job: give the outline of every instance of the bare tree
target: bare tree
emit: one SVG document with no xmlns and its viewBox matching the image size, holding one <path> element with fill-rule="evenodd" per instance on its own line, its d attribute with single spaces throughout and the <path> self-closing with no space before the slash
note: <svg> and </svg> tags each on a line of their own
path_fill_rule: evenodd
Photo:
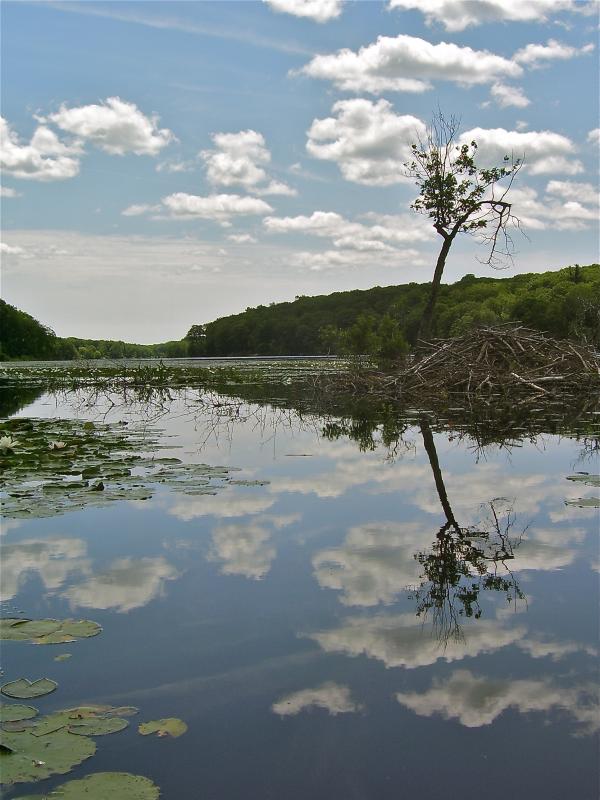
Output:
<svg viewBox="0 0 600 800">
<path fill-rule="evenodd" d="M 439 110 L 434 116 L 424 139 L 412 145 L 412 157 L 404 166 L 406 175 L 415 179 L 420 192 L 410 208 L 429 217 L 433 222 L 433 226 L 443 241 L 437 260 L 429 297 L 420 322 L 419 339 L 430 334 L 432 318 L 447 257 L 455 238 L 461 233 L 476 235 L 488 246 L 488 257 L 482 262 L 497 267 L 504 256 L 510 259 L 514 249 L 509 230 L 509 225 L 520 226 L 518 218 L 512 215 L 512 204 L 505 198 L 522 164 L 522 160 L 506 155 L 501 166 L 480 169 L 476 164 L 477 143 L 473 141 L 467 144 L 458 144 L 459 120 L 453 116 L 446 118 Z M 496 186 L 504 178 L 507 182 L 501 187 Z"/>
</svg>

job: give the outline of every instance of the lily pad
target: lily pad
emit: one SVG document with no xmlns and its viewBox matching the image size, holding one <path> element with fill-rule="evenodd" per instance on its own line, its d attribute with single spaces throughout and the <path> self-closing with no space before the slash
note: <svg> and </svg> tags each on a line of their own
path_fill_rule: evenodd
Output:
<svg viewBox="0 0 600 800">
<path fill-rule="evenodd" d="M 581 473 L 576 473 L 578 474 L 567 476 L 566 479 L 570 481 L 584 483 L 582 484 L 598 487 L 600 487 L 600 475 L 595 474 Z"/>
<path fill-rule="evenodd" d="M 582 508 L 600 508 L 600 498 L 596 497 L 590 497 L 588 498 L 580 498 L 565 500 L 565 505 L 572 506 Z"/>
<path fill-rule="evenodd" d="M 69 653 L 62 653 L 64 654 L 57 655 L 53 660 L 57 662 L 62 662 L 67 660 L 71 658 L 73 654 Z"/>
<path fill-rule="evenodd" d="M 35 708 L 30 706 L 19 704 L 12 704 L 2 703 L 0 706 L 0 722 L 4 723 L 31 719 L 38 714 L 38 710 Z"/>
<path fill-rule="evenodd" d="M 176 718 L 165 718 L 140 724 L 137 731 L 142 735 L 148 735 L 155 734 L 159 737 L 164 737 L 168 736 L 176 738 L 184 734 L 188 728 L 187 724 L 180 719 Z"/>
<path fill-rule="evenodd" d="M 1 732 L 0 763 L 1 783 L 10 785 L 17 783 L 37 781 L 44 779 L 54 774 L 65 774 L 96 752 L 96 744 L 91 738 L 83 736 L 74 736 L 66 730 L 59 730 L 44 736 L 36 736 L 28 729 L 21 732 Z"/>
<path fill-rule="evenodd" d="M 157 800 L 159 796 L 159 788 L 148 778 L 127 773 L 109 772 L 102 772 L 89 775 L 80 780 L 69 781 L 53 790 L 50 794 L 28 796 L 20 800 L 53 800 L 57 798 L 64 800 L 81 800 L 85 798 L 89 800 L 133 800 Z"/>
<path fill-rule="evenodd" d="M 43 696 L 55 691 L 58 685 L 55 681 L 47 678 L 42 678 L 32 682 L 25 678 L 21 678 L 7 683 L 0 688 L 0 692 L 6 696 L 19 699 L 33 698 Z"/>
<path fill-rule="evenodd" d="M 36 620 L 11 618 L 2 620 L 0 626 L 0 639 L 11 640 L 28 640 L 35 644 L 53 644 L 70 643 L 80 638 L 89 638 L 97 635 L 103 630 L 99 624 L 90 620 L 77 620 L 69 619 L 65 620 L 47 619 Z"/>
<path fill-rule="evenodd" d="M 69 724 L 68 729 L 71 733 L 79 735 L 90 736 L 106 735 L 120 731 L 128 726 L 128 720 L 117 717 L 85 718 Z"/>
</svg>

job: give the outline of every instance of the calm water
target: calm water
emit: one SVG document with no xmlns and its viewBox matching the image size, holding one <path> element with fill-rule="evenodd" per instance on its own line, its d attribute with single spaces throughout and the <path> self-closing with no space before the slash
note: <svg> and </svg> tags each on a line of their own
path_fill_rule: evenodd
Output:
<svg viewBox="0 0 600 800">
<path fill-rule="evenodd" d="M 383 800 L 413 795 L 425 798 L 528 798 L 594 800 L 598 795 L 598 510 L 564 504 L 567 499 L 596 496 L 599 489 L 565 479 L 576 472 L 599 472 L 580 440 L 547 436 L 506 449 L 477 450 L 471 440 L 411 423 L 396 447 L 362 451 L 352 438 L 318 418 L 247 406 L 226 425 L 177 401 L 159 424 L 171 437 L 161 455 L 242 468 L 235 476 L 265 485 L 229 485 L 213 496 L 190 496 L 160 488 L 149 501 L 122 501 L 44 519 L 3 522 L 2 595 L 5 616 L 19 611 L 30 617 L 86 617 L 103 625 L 101 636 L 67 645 L 41 647 L 9 641 L 2 648 L 4 679 L 47 676 L 59 682 L 58 691 L 33 703 L 43 712 L 85 703 L 133 704 L 141 710 L 137 721 L 177 716 L 188 722 L 188 733 L 176 740 L 138 736 L 135 723 L 121 733 L 97 738 L 98 754 L 67 777 L 78 777 L 100 770 L 123 770 L 152 777 L 166 800 L 282 800 Z M 19 411 L 20 417 L 82 416 L 69 402 L 44 396 Z M 6 798 L 50 790 L 68 778 L 60 777 L 9 791 Z M 484 563 L 483 575 L 459 577 Z M 60 652 L 73 653 L 68 661 L 53 661 Z M 130 412 L 117 409 L 110 418 L 121 419 Z M 84 413 L 97 419 L 99 408 Z"/>
</svg>

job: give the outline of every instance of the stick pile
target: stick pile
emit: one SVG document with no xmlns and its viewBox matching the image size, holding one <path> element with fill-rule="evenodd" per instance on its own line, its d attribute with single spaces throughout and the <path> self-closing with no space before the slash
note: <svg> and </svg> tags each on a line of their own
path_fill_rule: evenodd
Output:
<svg viewBox="0 0 600 800">
<path fill-rule="evenodd" d="M 507 324 L 499 326 L 478 329 L 453 339 L 422 342 L 405 368 L 401 370 L 398 379 L 399 394 L 412 395 L 419 393 L 426 396 L 460 393 L 483 399 L 501 396 L 524 397 L 533 400 L 595 392 L 597 396 L 600 391 L 600 359 L 592 349 L 567 341 L 557 340 L 518 324 Z"/>
</svg>

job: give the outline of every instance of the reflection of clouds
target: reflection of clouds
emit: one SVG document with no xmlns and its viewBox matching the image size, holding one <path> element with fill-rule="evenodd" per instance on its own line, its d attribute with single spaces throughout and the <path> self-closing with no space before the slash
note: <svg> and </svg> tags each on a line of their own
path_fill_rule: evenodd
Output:
<svg viewBox="0 0 600 800">
<path fill-rule="evenodd" d="M 359 711 L 362 707 L 352 700 L 349 687 L 332 682 L 328 682 L 318 687 L 301 690 L 287 695 L 272 705 L 272 711 L 282 716 L 295 715 L 304 710 L 316 707 L 327 710 L 329 714 L 334 715 Z"/>
<path fill-rule="evenodd" d="M 531 712 L 546 712 L 552 709 L 563 709 L 569 712 L 588 734 L 599 728 L 599 716 L 598 695 L 592 695 L 589 687 L 564 688 L 547 679 L 509 680 L 494 680 L 476 676 L 467 670 L 456 670 L 447 681 L 434 681 L 432 688 L 424 693 L 399 693 L 395 696 L 399 702 L 419 715 L 428 717 L 438 713 L 446 719 L 456 719 L 464 726 L 473 728 L 490 724 L 507 709 L 512 707 L 522 713 Z"/>
<path fill-rule="evenodd" d="M 550 657 L 554 660 L 558 660 L 563 657 L 570 654 L 581 651 L 586 653 L 591 656 L 597 656 L 597 649 L 593 647 L 579 644 L 572 642 L 557 642 L 549 640 L 544 640 L 536 637 L 532 637 L 528 639 L 524 639 L 517 643 L 518 647 L 534 658 Z"/>
<path fill-rule="evenodd" d="M 161 556 L 156 558 L 123 558 L 115 560 L 106 571 L 70 588 L 63 594 L 74 607 L 86 607 L 100 609 L 114 609 L 120 612 L 125 612 L 145 605 L 154 598 L 162 594 L 165 581 L 178 578 L 178 571 Z"/>
<path fill-rule="evenodd" d="M 270 543 L 270 531 L 258 524 L 231 524 L 215 528 L 212 533 L 213 546 L 209 558 L 224 562 L 221 570 L 222 574 L 236 574 L 259 580 L 266 575 L 276 554 L 276 550 Z"/>
<path fill-rule="evenodd" d="M 29 572 L 37 572 L 46 589 L 50 590 L 60 588 L 69 574 L 76 571 L 90 574 L 90 561 L 84 557 L 86 553 L 86 544 L 82 539 L 66 538 L 49 538 L 47 539 L 32 539 L 3 545 L 0 566 L 0 600 L 8 600 L 16 595 L 24 577 Z"/>
<path fill-rule="evenodd" d="M 216 527 L 212 532 L 212 546 L 209 556 L 210 560 L 222 562 L 221 573 L 231 575 L 241 575 L 251 579 L 259 580 L 267 574 L 276 555 L 276 550 L 271 541 L 272 531 L 267 526 L 279 530 L 296 522 L 301 519 L 301 514 L 290 514 L 288 515 L 262 515 L 251 523 L 234 523 Z"/>
<path fill-rule="evenodd" d="M 413 523 L 382 522 L 363 525 L 351 529 L 341 547 L 322 550 L 315 554 L 312 561 L 318 583 L 324 588 L 342 590 L 341 602 L 348 606 L 372 606 L 382 603 L 391 603 L 397 594 L 408 586 L 417 584 L 422 570 L 421 566 L 415 559 L 415 552 L 431 545 L 432 533 L 420 525 Z"/>
<path fill-rule="evenodd" d="M 173 501 L 168 509 L 168 513 L 183 521 L 187 521 L 204 516 L 213 516 L 221 518 L 239 517 L 247 515 L 263 513 L 275 503 L 275 499 L 262 495 L 242 494 L 233 496 L 225 489 L 221 494 L 213 495 L 190 496 L 182 494 L 173 494 L 169 496 Z"/>
<path fill-rule="evenodd" d="M 585 533 L 582 529 L 570 528 L 543 529 L 535 527 L 528 530 L 519 545 L 514 550 L 514 560 L 507 563 L 513 572 L 531 570 L 553 570 L 572 564 L 577 554 L 577 550 L 567 545 L 583 541 Z"/>
<path fill-rule="evenodd" d="M 365 655 L 383 662 L 387 668 L 396 667 L 414 668 L 434 664 L 439 658 L 450 662 L 491 652 L 515 643 L 525 636 L 526 630 L 522 625 L 508 630 L 495 620 L 478 620 L 476 624 L 465 628 L 465 638 L 458 640 L 450 640 L 442 646 L 428 628 L 423 626 L 423 621 L 411 614 L 379 615 L 371 617 L 351 617 L 339 628 L 308 635 L 327 652 L 340 652 L 352 656 Z"/>
</svg>

